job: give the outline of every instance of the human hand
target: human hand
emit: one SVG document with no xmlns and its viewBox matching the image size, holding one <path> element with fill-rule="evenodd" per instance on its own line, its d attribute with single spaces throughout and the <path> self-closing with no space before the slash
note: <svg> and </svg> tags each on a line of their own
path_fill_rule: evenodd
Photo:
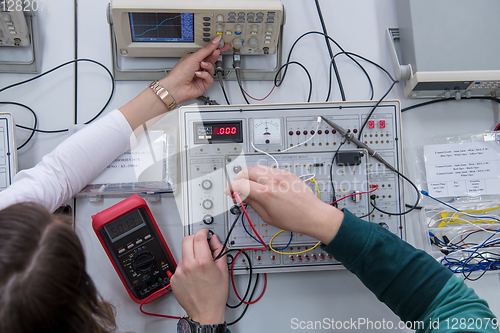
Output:
<svg viewBox="0 0 500 333">
<path fill-rule="evenodd" d="M 305 183 L 297 176 L 287 171 L 279 169 L 273 169 L 266 166 L 258 165 L 253 167 L 248 167 L 236 175 L 233 181 L 225 190 L 225 195 L 230 195 L 232 191 L 239 193 L 245 203 L 249 204 L 265 222 L 279 228 L 298 233 L 304 233 L 327 244 L 334 238 L 342 222 L 343 214 L 340 210 L 321 201 Z"/>
<path fill-rule="evenodd" d="M 228 271 L 226 255 L 214 261 L 214 259 L 222 249 L 222 245 L 215 234 L 210 238 L 210 248 L 207 241 L 208 229 L 201 229 L 194 235 L 184 237 L 182 241 L 182 257 L 179 261 L 174 275 L 171 278 L 171 286 L 176 298 L 189 317 L 203 325 L 219 324 L 224 323 L 225 313 L 225 307 L 228 295 Z"/>
<path fill-rule="evenodd" d="M 174 99 L 179 104 L 185 101 L 196 98 L 204 93 L 210 86 L 213 82 L 213 76 L 215 72 L 214 65 L 218 58 L 220 53 L 226 51 L 231 47 L 231 43 L 226 43 L 223 48 L 217 50 L 221 36 L 218 36 L 208 43 L 201 49 L 194 53 L 183 56 L 165 78 L 159 81 Z"/>
</svg>

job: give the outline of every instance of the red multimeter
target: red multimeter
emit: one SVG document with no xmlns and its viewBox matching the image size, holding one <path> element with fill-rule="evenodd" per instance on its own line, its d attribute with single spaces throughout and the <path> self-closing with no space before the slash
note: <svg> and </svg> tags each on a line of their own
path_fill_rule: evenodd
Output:
<svg viewBox="0 0 500 333">
<path fill-rule="evenodd" d="M 140 303 L 146 298 L 169 284 L 169 280 L 176 268 L 176 263 L 144 199 L 136 194 L 93 216 L 92 226 L 103 247 L 130 296 L 135 302 Z M 148 300 L 149 302 L 169 292 L 165 289 Z"/>
</svg>

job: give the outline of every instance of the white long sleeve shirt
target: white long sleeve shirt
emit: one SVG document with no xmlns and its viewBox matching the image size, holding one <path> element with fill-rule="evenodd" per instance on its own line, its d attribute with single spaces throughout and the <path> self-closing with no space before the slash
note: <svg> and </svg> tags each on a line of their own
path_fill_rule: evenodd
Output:
<svg viewBox="0 0 500 333">
<path fill-rule="evenodd" d="M 0 210 L 17 203 L 26 202 L 32 202 L 42 205 L 52 212 L 67 200 L 77 193 L 107 167 L 112 161 L 125 152 L 130 149 L 131 142 L 135 137 L 129 124 L 123 115 L 119 110 L 113 110 L 101 119 L 72 135 L 55 148 L 52 152 L 43 157 L 42 161 L 33 168 L 21 171 L 15 176 L 12 184 L 0 193 Z"/>
</svg>

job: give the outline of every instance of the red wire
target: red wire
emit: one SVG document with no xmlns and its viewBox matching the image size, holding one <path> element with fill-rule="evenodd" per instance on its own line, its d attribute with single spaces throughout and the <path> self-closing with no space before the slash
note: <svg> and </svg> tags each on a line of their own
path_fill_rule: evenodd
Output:
<svg viewBox="0 0 500 333">
<path fill-rule="evenodd" d="M 233 198 L 235 196 L 238 200 L 243 211 L 251 227 L 261 243 L 264 247 L 263 251 L 267 251 L 267 246 L 258 233 L 254 227 L 254 226 L 250 219 L 248 214 L 240 197 L 238 192 L 234 192 L 233 194 Z"/>
<path fill-rule="evenodd" d="M 494 131 L 498 131 L 500 128 L 500 122 L 494 129 Z"/>
<path fill-rule="evenodd" d="M 167 286 L 157 291 L 146 298 L 142 301 L 139 308 L 142 313 L 147 315 L 159 317 L 174 319 L 181 319 L 181 317 L 158 314 L 147 312 L 142 309 L 143 305 L 146 304 L 149 299 L 150 298 L 157 293 L 162 291 L 170 287 L 170 284 L 167 285 Z"/>
<path fill-rule="evenodd" d="M 231 266 L 230 274 L 231 276 L 231 280 L 234 292 L 238 299 L 244 303 L 249 305 L 258 302 L 263 296 L 266 290 L 267 286 L 267 275 L 265 272 L 264 275 L 265 280 L 263 289 L 261 294 L 256 300 L 248 302 L 243 300 L 238 293 L 234 282 L 234 263 L 236 262 L 236 258 L 244 251 L 249 250 L 253 250 L 266 251 L 267 249 L 266 250 L 259 248 L 247 248 L 240 250 L 234 257 Z"/>
<path fill-rule="evenodd" d="M 377 190 L 379 186 L 377 185 L 370 185 L 371 188 L 373 188 L 373 190 L 361 192 L 356 192 L 349 195 L 343 197 L 331 203 L 330 205 L 333 205 L 338 202 L 352 196 L 357 195 L 371 193 Z"/>
<path fill-rule="evenodd" d="M 274 90 L 276 86 L 277 85 L 273 85 L 273 87 L 269 93 L 264 97 L 259 99 L 260 98 L 255 98 L 250 95 L 242 88 L 243 92 L 249 97 L 254 100 L 258 101 L 262 101 L 264 100 L 271 95 L 271 94 Z"/>
</svg>

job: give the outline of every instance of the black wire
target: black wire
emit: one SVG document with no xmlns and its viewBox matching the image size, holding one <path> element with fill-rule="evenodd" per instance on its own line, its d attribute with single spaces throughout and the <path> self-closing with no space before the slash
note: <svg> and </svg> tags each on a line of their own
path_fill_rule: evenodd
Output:
<svg viewBox="0 0 500 333">
<path fill-rule="evenodd" d="M 375 105 L 368 115 L 367 116 L 359 131 L 358 138 L 358 140 L 361 140 L 361 135 L 369 120 L 372 115 L 376 109 L 384 99 L 390 92 L 398 81 L 393 81 L 393 82 L 389 89 Z"/>
<path fill-rule="evenodd" d="M 219 70 L 217 70 L 217 77 L 222 91 L 227 104 L 227 105 L 231 105 L 229 101 L 228 97 L 226 93 L 222 76 L 222 72 Z"/>
<path fill-rule="evenodd" d="M 82 62 L 90 62 L 98 65 L 106 70 L 111 79 L 112 89 L 111 87 L 111 92 L 108 99 L 105 104 L 102 108 L 93 118 L 83 124 L 88 124 L 90 123 L 100 116 L 109 104 L 114 94 L 115 88 L 115 83 L 113 75 L 107 67 L 101 63 L 91 59 L 81 58 L 83 59 L 74 59 L 59 65 L 45 72 L 31 78 L 5 87 L 0 89 L 0 93 L 12 88 L 32 81 L 42 77 L 58 69 L 73 63 Z M 23 127 L 19 126 L 19 127 L 30 130 L 33 130 L 44 133 L 55 133 L 64 132 L 68 130 L 48 131 L 44 131 Z"/>
<path fill-rule="evenodd" d="M 332 198 L 332 202 L 334 202 L 336 201 L 336 197 L 333 179 L 333 168 L 334 162 L 339 151 L 343 144 L 344 145 L 346 141 L 346 139 L 343 139 L 345 140 L 340 143 L 339 142 L 339 146 L 333 156 L 330 169 L 331 184 L 333 196 Z M 338 203 L 335 203 L 334 206 L 337 207 L 338 207 Z"/>
<path fill-rule="evenodd" d="M 235 320 L 234 321 L 227 324 L 227 326 L 230 326 L 235 324 L 241 320 L 247 311 L 250 304 L 246 304 L 246 305 L 243 311 L 239 317 Z M 256 290 L 257 285 L 259 280 L 260 274 L 257 274 L 256 279 L 256 281 L 253 289 L 249 299 L 249 302 L 251 302 L 251 300 Z"/>
<path fill-rule="evenodd" d="M 244 92 L 244 91 L 241 85 L 239 85 L 240 90 L 246 103 L 249 104 L 250 104 L 250 103 L 247 98 L 245 93 Z"/>
<path fill-rule="evenodd" d="M 409 208 L 408 210 L 401 213 L 393 213 L 387 212 L 377 207 L 376 206 L 374 201 L 373 199 L 371 203 L 373 208 L 382 213 L 389 215 L 399 216 L 408 214 L 412 211 L 417 207 L 420 200 L 420 192 L 417 187 L 412 181 L 397 170 L 393 169 L 392 171 L 396 172 L 396 173 L 408 182 L 413 186 L 417 193 L 417 199 L 414 205 Z"/>
<path fill-rule="evenodd" d="M 242 305 L 248 295 L 249 292 L 251 287 L 252 277 L 253 272 L 250 256 L 249 258 L 248 254 L 244 251 L 241 253 L 246 257 L 249 264 L 249 279 L 246 291 L 243 297 L 238 304 L 233 306 L 226 303 L 226 307 L 234 309 L 235 308 L 237 308 Z M 232 249 L 226 252 L 238 251 L 240 251 L 236 249 Z"/>
<path fill-rule="evenodd" d="M 350 58 L 355 61 L 362 70 L 367 78 L 370 86 L 371 91 L 370 100 L 372 100 L 374 96 L 374 90 L 373 83 L 370 76 L 369 75 L 363 66 L 357 62 L 351 57 Z M 343 54 L 348 56 L 351 55 L 355 55 L 369 62 L 374 64 L 379 67 L 381 67 L 381 66 L 352 52 L 340 52 L 336 54 L 331 58 L 331 65 L 334 64 L 336 65 L 335 59 L 338 55 Z M 326 102 L 329 100 L 331 91 L 331 85 L 332 83 L 330 79 L 329 83 L 328 94 L 325 101 Z M 329 72 L 330 72 L 329 76 L 331 76 L 331 70 L 332 66 L 329 66 Z"/>
<path fill-rule="evenodd" d="M 332 62 L 329 67 L 330 67 L 329 78 L 329 85 L 328 96 L 326 101 L 328 101 L 331 91 L 332 82 L 331 77 L 331 67 L 333 67 L 339 87 L 340 92 L 342 101 L 346 101 L 345 93 L 343 87 L 339 71 L 335 62 Z M 326 36 L 328 35 L 326 27 L 323 16 L 321 10 L 320 5 L 318 0 L 315 0 L 315 4 L 322 28 L 323 32 L 325 35 L 325 42 L 327 46 L 330 57 L 330 59 L 333 59 L 333 52 L 329 40 Z"/>
<path fill-rule="evenodd" d="M 308 71 L 305 66 L 304 66 L 300 63 L 296 61 L 289 61 L 291 62 L 287 62 L 280 67 L 275 76 L 274 82 L 277 87 L 279 87 L 279 85 L 281 85 L 282 80 L 283 82 L 284 74 L 278 86 L 277 79 L 280 73 L 283 69 L 284 67 L 288 68 L 288 65 L 291 64 L 296 64 L 303 68 L 308 76 L 310 89 L 309 90 L 309 95 L 307 101 L 308 102 L 310 102 L 311 97 L 312 93 L 312 80 L 310 75 Z M 286 73 L 286 68 L 285 70 Z"/>
<path fill-rule="evenodd" d="M 16 102 L 9 102 L 3 101 L 5 102 L 0 102 L 0 105 L 14 105 L 22 107 L 28 109 L 32 114 L 34 119 L 34 123 L 33 127 L 36 128 L 38 123 L 38 120 L 35 112 L 31 108 L 26 105 Z M 28 144 L 33 137 L 35 133 L 35 130 L 32 130 L 32 132 L 28 138 L 21 146 L 17 147 L 17 151 L 21 149 Z M 17 128 L 18 127 L 20 126 L 16 124 Z"/>
<path fill-rule="evenodd" d="M 241 211 L 240 209 L 228 233 L 224 242 L 223 246 L 221 250 L 217 256 L 214 260 L 214 261 L 219 259 L 229 251 L 224 252 L 224 250 L 225 250 L 231 234 L 238 220 L 241 215 Z"/>
<path fill-rule="evenodd" d="M 287 58 L 287 62 L 285 65 L 286 67 L 283 74 L 280 82 L 277 82 L 276 77 L 275 80 L 275 84 L 278 88 L 281 85 L 286 75 L 288 67 L 287 64 L 290 62 L 291 54 L 295 46 L 298 42 L 299 40 L 308 35 L 313 34 L 318 34 L 323 36 L 332 42 L 343 52 L 345 52 L 343 48 L 333 39 L 329 36 L 324 33 L 317 31 L 310 31 L 303 34 L 295 40 L 291 47 Z M 347 55 L 351 60 L 355 62 L 358 66 L 362 68 L 362 66 L 353 58 L 349 55 Z"/>
<path fill-rule="evenodd" d="M 224 97 L 226 101 L 227 105 L 231 105 L 230 103 L 224 87 L 222 84 L 221 87 Z"/>
<path fill-rule="evenodd" d="M 370 216 L 375 210 L 375 207 L 372 206 L 372 210 L 368 213 L 359 217 L 360 219 L 363 218 Z"/>
<path fill-rule="evenodd" d="M 456 101 L 456 99 L 454 98 L 445 98 L 441 99 L 437 99 L 421 103 L 415 104 L 405 108 L 401 109 L 401 112 L 409 111 L 410 110 L 432 104 L 449 101 Z M 478 96 L 474 96 L 472 97 L 464 99 L 467 100 L 489 100 L 494 101 L 500 104 L 500 99 L 495 97 Z"/>
</svg>

